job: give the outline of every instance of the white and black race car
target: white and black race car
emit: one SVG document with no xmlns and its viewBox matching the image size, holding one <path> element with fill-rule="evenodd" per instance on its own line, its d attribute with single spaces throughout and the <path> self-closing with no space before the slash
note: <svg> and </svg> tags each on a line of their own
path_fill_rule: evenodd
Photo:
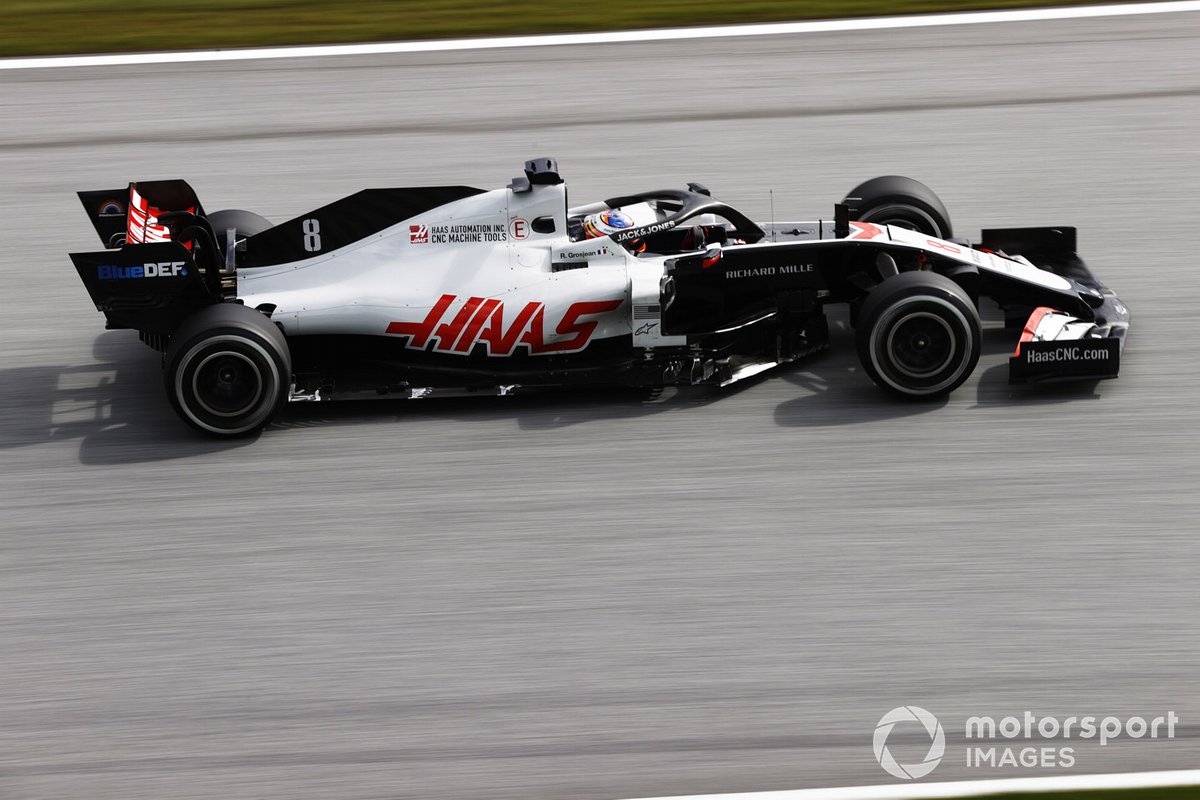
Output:
<svg viewBox="0 0 1200 800">
<path fill-rule="evenodd" d="M 209 434 L 233 437 L 263 428 L 285 402 L 369 396 L 413 398 L 588 383 L 651 387 L 686 384 L 727 384 L 828 347 L 827 305 L 847 302 L 864 371 L 889 394 L 913 398 L 944 396 L 971 375 L 981 352 L 980 296 L 997 300 L 1012 328 L 1024 327 L 1009 365 L 1012 381 L 1115 378 L 1128 324 L 1128 311 L 1076 255 L 1075 229 L 1063 226 L 985 230 L 977 244 L 954 238 L 946 208 L 933 192 L 913 179 L 894 176 L 872 179 L 852 190 L 827 221 L 757 224 L 694 182 L 685 189 L 642 192 L 572 208 L 554 160 L 535 159 L 506 188 L 488 191 L 462 186 L 365 190 L 276 226 L 246 211 L 205 212 L 191 187 L 182 180 L 139 182 L 120 189 L 78 193 L 107 251 L 71 254 L 76 269 L 109 328 L 133 329 L 163 356 L 167 397 L 185 422 Z"/>
</svg>

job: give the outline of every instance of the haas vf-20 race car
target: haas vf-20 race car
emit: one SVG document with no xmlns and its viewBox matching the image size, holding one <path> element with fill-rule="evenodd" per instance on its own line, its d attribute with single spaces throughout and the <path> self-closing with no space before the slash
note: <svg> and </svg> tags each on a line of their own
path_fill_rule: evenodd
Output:
<svg viewBox="0 0 1200 800">
<path fill-rule="evenodd" d="M 462 186 L 365 190 L 277 225 L 244 210 L 206 212 L 190 186 L 182 180 L 139 182 L 120 189 L 79 193 L 106 250 L 71 255 L 75 268 L 109 327 L 137 330 L 142 341 L 162 353 L 167 397 L 184 422 L 210 435 L 237 436 L 263 428 L 285 403 L 367 396 L 412 398 L 588 383 L 645 387 L 700 384 L 725 385 L 828 347 L 827 306 L 847 302 L 863 369 L 883 391 L 905 398 L 944 396 L 968 379 L 980 356 L 979 298 L 993 297 L 1020 335 L 1009 366 L 1012 381 L 1035 382 L 1116 377 L 1129 313 L 1076 255 L 1075 229 L 1061 226 L 984 230 L 978 244 L 954 237 L 946 208 L 931 190 L 912 179 L 890 175 L 856 186 L 825 221 L 758 224 L 693 182 L 686 189 L 640 192 L 572 208 L 554 160 L 535 159 L 505 188 L 489 191 Z"/>
</svg>

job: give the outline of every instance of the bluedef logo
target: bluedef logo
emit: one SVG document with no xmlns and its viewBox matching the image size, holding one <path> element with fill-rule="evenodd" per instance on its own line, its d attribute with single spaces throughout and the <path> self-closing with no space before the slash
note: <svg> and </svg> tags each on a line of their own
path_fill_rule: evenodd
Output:
<svg viewBox="0 0 1200 800">
<path fill-rule="evenodd" d="M 98 280 L 120 280 L 165 277 L 185 276 L 189 273 L 184 262 L 149 262 L 139 266 L 100 265 L 98 269 Z"/>
</svg>

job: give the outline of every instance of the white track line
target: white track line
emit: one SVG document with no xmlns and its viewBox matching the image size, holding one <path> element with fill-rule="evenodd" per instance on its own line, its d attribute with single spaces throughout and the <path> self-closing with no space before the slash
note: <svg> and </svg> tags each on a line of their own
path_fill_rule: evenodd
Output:
<svg viewBox="0 0 1200 800">
<path fill-rule="evenodd" d="M 797 22 L 510 37 L 271 48 L 0 59 L 0 70 L 73 67 L 91 67 L 367 55 L 514 48 L 760 36 L 979 24 L 1109 17 L 1200 11 L 1200 0 L 1181 0 L 1173 2 L 1155 2 L 1109 5 L 846 19 Z"/>
<path fill-rule="evenodd" d="M 1200 770 L 1171 771 L 1094 775 L 1079 775 L 913 784 L 852 787 L 654 798 L 643 798 L 639 800 L 920 800 L 980 796 L 1002 793 L 1016 793 L 1143 788 L 1200 785 Z"/>
</svg>

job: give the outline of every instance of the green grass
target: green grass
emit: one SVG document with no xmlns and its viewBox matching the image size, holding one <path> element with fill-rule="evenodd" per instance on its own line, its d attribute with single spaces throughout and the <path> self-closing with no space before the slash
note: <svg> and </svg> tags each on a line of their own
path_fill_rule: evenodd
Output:
<svg viewBox="0 0 1200 800">
<path fill-rule="evenodd" d="M 1017 793 L 990 795 L 977 800 L 1200 800 L 1200 786 L 1162 788 L 1093 791 L 1034 793 Z"/>
<path fill-rule="evenodd" d="M 0 57 L 77 53 L 227 48 L 255 46 L 358 42 L 683 26 L 891 14 L 1081 4 L 1092 0 L 861 0 L 743 0 L 614 0 L 566 2 L 559 0 L 512 0 L 508 3 L 477 0 L 165 0 L 143 4 L 107 0 L 0 0 Z"/>
</svg>

